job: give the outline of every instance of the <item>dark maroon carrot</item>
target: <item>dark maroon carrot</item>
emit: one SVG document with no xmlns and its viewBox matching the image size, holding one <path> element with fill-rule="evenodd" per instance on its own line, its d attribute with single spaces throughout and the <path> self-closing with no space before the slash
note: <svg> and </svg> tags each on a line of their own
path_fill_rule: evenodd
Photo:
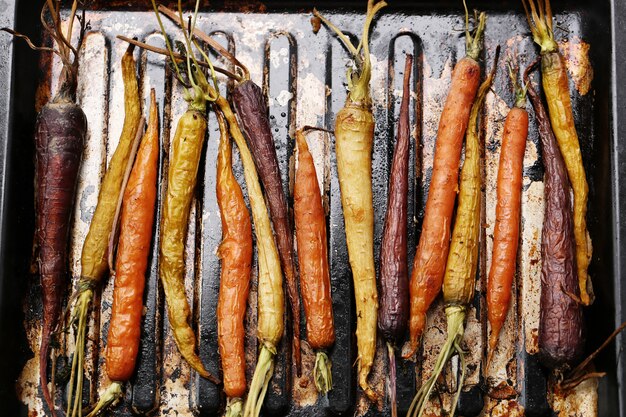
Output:
<svg viewBox="0 0 626 417">
<path fill-rule="evenodd" d="M 36 226 L 35 230 L 36 262 L 41 280 L 43 309 L 41 343 L 39 353 L 39 371 L 42 394 L 52 416 L 56 415 L 52 395 L 48 387 L 48 377 L 47 373 L 50 343 L 60 315 L 64 293 L 67 286 L 67 252 L 69 236 L 69 228 L 87 128 L 87 119 L 81 107 L 76 104 L 76 96 L 78 65 L 78 51 L 81 46 L 84 33 L 83 23 L 77 47 L 71 46 L 70 41 L 77 3 L 74 1 L 67 34 L 62 32 L 59 9 L 56 3 L 47 2 L 42 11 L 42 20 L 48 10 L 54 26 L 45 28 L 56 44 L 55 48 L 40 48 L 33 45 L 28 38 L 9 29 L 2 29 L 12 34 L 25 39 L 33 49 L 52 52 L 60 57 L 63 65 L 59 78 L 59 86 L 54 98 L 42 108 L 37 117 L 35 128 L 35 200 Z"/>
<path fill-rule="evenodd" d="M 197 38 L 209 45 L 220 54 L 231 61 L 242 72 L 242 77 L 238 79 L 230 97 L 241 128 L 246 138 L 265 191 L 282 267 L 285 277 L 289 302 L 291 309 L 291 315 L 293 342 L 293 353 L 297 376 L 301 375 L 300 334 L 300 301 L 297 285 L 297 277 L 294 264 L 293 249 L 293 231 L 290 223 L 286 196 L 283 191 L 280 171 L 273 137 L 269 121 L 267 105 L 261 88 L 250 80 L 248 69 L 231 54 L 198 28 L 194 28 L 193 33 Z M 173 11 L 160 4 L 159 10 L 188 31 L 188 25 Z"/>
<path fill-rule="evenodd" d="M 275 146 L 267 113 L 267 108 L 261 88 L 250 80 L 246 80 L 235 87 L 232 92 L 231 97 L 235 111 L 238 116 L 242 130 L 246 136 L 262 183 L 265 190 L 282 266 L 285 276 L 288 297 L 291 308 L 291 314 L 293 337 L 293 352 L 297 373 L 300 374 L 300 302 L 296 280 L 297 279 L 293 260 L 293 233 L 289 218 L 286 197 L 283 191 L 280 171 Z"/>
<path fill-rule="evenodd" d="M 380 267 L 380 284 L 378 322 L 378 326 L 387 342 L 389 357 L 389 400 L 392 411 L 392 417 L 397 417 L 396 397 L 395 358 L 394 348 L 402 339 L 406 330 L 409 313 L 409 293 L 407 251 L 407 223 L 409 148 L 410 132 L 409 112 L 410 92 L 410 78 L 413 60 L 413 55 L 407 55 L 405 64 L 403 86 L 403 94 L 398 125 L 397 142 L 394 152 L 390 176 L 389 195 L 381 248 Z"/>
<path fill-rule="evenodd" d="M 530 72 L 536 67 L 536 63 L 527 68 L 524 75 L 524 80 L 527 85 L 527 92 L 535 112 L 542 144 L 544 167 L 544 196 L 545 206 L 541 248 L 542 263 L 539 334 L 539 358 L 545 366 L 552 369 L 564 364 L 572 365 L 582 355 L 584 347 L 584 324 L 582 306 L 572 295 L 578 297 L 580 292 L 577 278 L 574 234 L 570 186 L 567 170 L 550 123 L 550 120 L 542 101 L 530 82 Z"/>
</svg>

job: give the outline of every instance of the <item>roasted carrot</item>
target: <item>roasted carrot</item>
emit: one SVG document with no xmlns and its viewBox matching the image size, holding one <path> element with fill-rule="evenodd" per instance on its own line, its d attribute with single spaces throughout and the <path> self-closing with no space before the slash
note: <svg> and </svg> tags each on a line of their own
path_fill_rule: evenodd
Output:
<svg viewBox="0 0 626 417">
<path fill-rule="evenodd" d="M 296 272 L 294 267 L 293 252 L 293 233 L 289 219 L 287 200 L 282 187 L 281 176 L 273 137 L 268 116 L 267 106 L 262 89 L 250 79 L 248 69 L 230 53 L 202 31 L 196 28 L 192 33 L 200 40 L 207 43 L 223 56 L 231 61 L 242 74 L 236 81 L 230 96 L 240 127 L 246 138 L 265 192 L 284 274 L 291 313 L 293 353 L 297 376 L 301 374 L 300 333 L 300 301 L 298 293 Z M 158 9 L 188 31 L 188 24 L 171 10 L 162 5 Z"/>
<path fill-rule="evenodd" d="M 313 379 L 317 390 L 324 396 L 332 387 L 331 363 L 325 351 L 334 344 L 335 336 L 328 254 L 325 212 L 313 158 L 308 148 L 305 135 L 311 128 L 306 127 L 296 132 L 297 150 L 297 164 L 294 187 L 294 212 L 302 298 L 304 306 L 308 341 L 312 349 L 317 351 Z"/>
<path fill-rule="evenodd" d="M 244 175 L 248 191 L 255 230 L 259 264 L 258 281 L 258 312 L 257 333 L 261 346 L 254 374 L 245 404 L 244 417 L 258 417 L 273 373 L 274 365 L 274 357 L 277 352 L 276 348 L 283 334 L 284 328 L 284 296 L 282 284 L 282 275 L 278 253 L 271 228 L 271 224 L 267 209 L 252 156 L 236 118 L 227 100 L 220 95 L 215 102 L 226 119 L 232 137 L 239 149 L 241 158 L 244 168 Z"/>
<path fill-rule="evenodd" d="M 585 305 L 590 305 L 594 298 L 591 280 L 587 271 L 592 255 L 592 245 L 587 228 L 586 219 L 588 192 L 588 186 L 581 153 L 579 141 L 574 122 L 566 66 L 563 58 L 554 39 L 550 0 L 538 0 L 538 8 L 533 0 L 522 0 L 526 13 L 527 18 L 534 40 L 541 48 L 542 82 L 547 102 L 551 124 L 567 169 L 574 196 L 573 214 L 576 249 L 577 272 L 581 302 Z"/>
<path fill-rule="evenodd" d="M 120 224 L 120 231 L 116 262 L 113 300 L 105 356 L 107 374 L 111 383 L 87 417 L 92 417 L 104 411 L 112 404 L 122 397 L 122 385 L 133 376 L 139 346 L 143 306 L 143 295 L 148 258 L 151 248 L 156 199 L 159 146 L 158 113 L 154 88 L 152 88 L 148 127 L 145 132 L 124 192 Z"/>
<path fill-rule="evenodd" d="M 486 15 L 482 12 L 478 18 L 478 25 L 473 36 L 469 33 L 469 17 L 466 9 L 466 56 L 457 63 L 453 71 L 450 89 L 440 118 L 437 136 L 432 174 L 419 243 L 415 254 L 410 284 L 410 332 L 409 349 L 404 357 L 411 357 L 416 351 L 426 323 L 426 313 L 441 289 L 450 243 L 450 229 L 458 185 L 458 169 L 463 139 L 468 123 L 471 105 L 474 100 L 480 81 L 480 67 L 477 60 L 480 53 L 485 26 Z"/>
<path fill-rule="evenodd" d="M 100 284 L 108 268 L 107 255 L 110 234 L 112 230 L 119 195 L 123 192 L 122 185 L 127 167 L 132 161 L 131 155 L 134 142 L 140 137 L 140 128 L 143 124 L 133 52 L 135 46 L 131 44 L 122 58 L 122 76 L 124 83 L 125 118 L 120 140 L 103 179 L 96 208 L 82 249 L 81 260 L 81 277 L 76 290 L 71 299 L 76 301 L 72 308 L 71 323 L 77 323 L 75 338 L 75 350 L 73 356 L 69 390 L 67 416 L 72 417 L 82 414 L 83 368 L 88 317 L 88 313 L 96 286 Z"/>
<path fill-rule="evenodd" d="M 66 34 L 62 32 L 60 12 L 58 3 L 46 2 L 41 12 L 42 20 L 48 12 L 53 20 L 53 27 L 46 25 L 45 30 L 55 43 L 53 48 L 35 47 L 28 37 L 7 28 L 0 29 L 26 40 L 34 50 L 53 52 L 60 57 L 63 65 L 59 78 L 59 87 L 53 98 L 40 109 L 35 126 L 35 205 L 36 221 L 34 245 L 36 263 L 42 286 L 42 327 L 39 354 L 39 375 L 43 398 L 52 416 L 56 416 L 53 395 L 48 387 L 48 367 L 50 343 L 60 315 L 67 281 L 67 252 L 69 236 L 69 228 L 87 128 L 87 119 L 81 107 L 76 104 L 76 97 L 78 66 L 78 56 L 84 36 L 85 24 L 81 19 L 81 30 L 77 47 L 72 47 L 70 41 L 72 33 L 71 24 Z M 73 23 L 76 16 L 77 1 L 74 1 L 69 21 Z"/>
<path fill-rule="evenodd" d="M 512 284 L 515 275 L 517 251 L 519 240 L 520 219 L 521 211 L 521 193 L 523 162 L 528 132 L 528 114 L 525 109 L 526 101 L 526 90 L 516 81 L 517 73 L 509 66 L 509 70 L 516 96 L 515 104 L 506 117 L 501 145 L 497 179 L 496 216 L 493 238 L 493 249 L 490 269 L 488 274 L 486 299 L 488 319 L 491 329 L 489 341 L 488 365 L 497 345 L 499 334 L 508 312 L 511 298 Z"/>
<path fill-rule="evenodd" d="M 178 349 L 185 360 L 203 377 L 217 384 L 218 379 L 206 370 L 195 351 L 196 343 L 195 334 L 190 324 L 191 313 L 184 286 L 184 247 L 188 226 L 188 221 L 194 193 L 207 124 L 205 114 L 207 101 L 214 101 L 215 97 L 210 90 L 210 86 L 205 76 L 196 64 L 192 43 L 186 31 L 183 31 L 185 37 L 187 80 L 184 80 L 177 66 L 175 65 L 177 77 L 184 86 L 188 80 L 192 88 L 185 88 L 184 96 L 188 104 L 188 109 L 180 118 L 172 141 L 167 178 L 167 190 L 164 198 L 161 228 L 159 273 L 167 304 L 168 318 Z M 166 35 L 156 4 L 153 0 L 152 4 L 173 63 L 172 49 Z M 182 8 L 179 0 L 179 12 L 182 19 Z M 196 17 L 200 0 L 196 4 Z M 194 16 L 192 25 L 196 25 Z"/>
<path fill-rule="evenodd" d="M 572 365 L 582 354 L 584 347 L 584 323 L 581 305 L 568 294 L 579 295 L 579 290 L 576 272 L 574 235 L 569 181 L 566 168 L 550 123 L 550 120 L 541 98 L 534 88 L 530 80 L 530 73 L 536 65 L 530 65 L 524 73 L 524 81 L 527 86 L 527 92 L 534 109 L 542 145 L 542 153 L 544 165 L 544 198 L 545 204 L 542 234 L 542 270 L 541 303 L 539 327 L 539 358 L 544 365 L 550 368 L 554 368 L 564 364 Z"/>
<path fill-rule="evenodd" d="M 437 358 L 432 375 L 424 382 L 415 396 L 407 415 L 411 417 L 422 416 L 426 405 L 434 387 L 448 361 L 457 353 L 459 357 L 461 375 L 458 381 L 457 392 L 453 400 L 451 410 L 447 415 L 454 416 L 456 407 L 463 385 L 466 368 L 464 352 L 461 346 L 464 333 L 464 322 L 468 305 L 474 297 L 481 220 L 480 216 L 481 204 L 481 165 L 478 117 L 484 100 L 496 73 L 499 51 L 498 46 L 492 71 L 480 86 L 477 96 L 472 106 L 466 135 L 465 158 L 461 172 L 458 204 L 443 284 L 443 296 L 447 321 L 447 338 Z"/>
<path fill-rule="evenodd" d="M 378 327 L 387 341 L 389 360 L 389 399 L 392 417 L 397 417 L 396 390 L 396 373 L 395 350 L 396 346 L 403 338 L 407 325 L 409 313 L 407 242 L 408 179 L 410 134 L 409 106 L 410 98 L 410 81 L 413 62 L 413 55 L 407 55 L 404 69 L 403 94 L 398 123 L 397 143 L 394 152 L 390 176 L 389 194 L 381 247 L 380 264 L 380 304 L 378 316 Z"/>
<path fill-rule="evenodd" d="M 244 338 L 245 334 L 244 321 L 249 290 L 253 248 L 251 222 L 241 189 L 232 172 L 232 149 L 228 129 L 222 113 L 216 112 L 220 130 L 220 140 L 217 163 L 217 201 L 220 209 L 222 226 L 222 241 L 218 249 L 218 255 L 221 260 L 221 275 L 217 310 L 218 324 L 218 341 L 223 373 L 224 391 L 228 399 L 226 417 L 240 416 L 246 388 Z"/>
<path fill-rule="evenodd" d="M 376 13 L 387 4 L 383 1 L 368 0 L 367 13 L 361 41 L 358 48 L 334 25 L 315 10 L 314 14 L 338 35 L 353 56 L 357 67 L 348 69 L 348 94 L 345 105 L 336 115 L 335 127 L 337 166 L 345 225 L 348 254 L 353 277 L 357 316 L 358 380 L 360 386 L 370 399 L 375 400 L 378 396 L 369 385 L 368 378 L 373 363 L 375 352 L 378 302 L 373 249 L 373 228 L 372 173 L 371 158 L 375 123 L 372 112 L 372 103 L 369 86 L 371 75 L 371 64 L 369 46 L 369 34 L 371 23 Z"/>
</svg>

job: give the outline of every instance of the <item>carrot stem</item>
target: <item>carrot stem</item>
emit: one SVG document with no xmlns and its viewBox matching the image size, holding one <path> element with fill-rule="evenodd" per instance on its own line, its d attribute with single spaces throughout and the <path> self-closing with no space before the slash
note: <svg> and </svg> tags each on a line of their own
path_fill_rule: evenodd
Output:
<svg viewBox="0 0 626 417">
<path fill-rule="evenodd" d="M 459 378 L 457 392 L 453 401 L 452 408 L 449 415 L 454 416 L 455 409 L 461 392 L 465 376 L 465 360 L 463 351 L 460 346 L 464 333 L 464 322 L 466 314 L 466 307 L 453 305 L 446 308 L 447 326 L 448 336 L 436 361 L 433 373 L 421 387 L 414 399 L 408 412 L 407 416 L 412 417 L 421 417 L 436 383 L 449 360 L 456 354 L 458 354 L 461 362 L 461 377 Z"/>
<path fill-rule="evenodd" d="M 241 398 L 236 398 L 228 397 L 227 403 L 225 412 L 224 417 L 241 417 L 243 410 L 243 402 Z"/>
<path fill-rule="evenodd" d="M 106 409 L 117 401 L 122 398 L 123 394 L 122 387 L 122 383 L 118 381 L 113 381 L 109 386 L 105 392 L 101 395 L 99 400 L 95 407 L 91 411 L 86 417 L 94 417 Z"/>
<path fill-rule="evenodd" d="M 71 417 L 82 416 L 82 397 L 83 375 L 85 348 L 85 335 L 88 321 L 87 317 L 90 305 L 93 298 L 93 289 L 87 289 L 81 292 L 74 309 L 75 313 L 72 322 L 78 321 L 76 332 L 75 352 L 74 352 L 69 386 L 68 401 L 66 416 Z M 76 393 L 74 397 L 71 394 Z"/>
<path fill-rule="evenodd" d="M 257 363 L 244 409 L 244 417 L 259 417 L 261 409 L 268 386 L 274 370 L 274 356 L 276 352 L 275 348 L 266 343 L 262 346 Z"/>
<path fill-rule="evenodd" d="M 315 385 L 318 391 L 322 395 L 326 395 L 328 391 L 332 390 L 332 366 L 330 361 L 326 353 L 322 351 L 318 351 L 316 354 L 316 358 L 314 370 L 314 379 Z"/>
</svg>

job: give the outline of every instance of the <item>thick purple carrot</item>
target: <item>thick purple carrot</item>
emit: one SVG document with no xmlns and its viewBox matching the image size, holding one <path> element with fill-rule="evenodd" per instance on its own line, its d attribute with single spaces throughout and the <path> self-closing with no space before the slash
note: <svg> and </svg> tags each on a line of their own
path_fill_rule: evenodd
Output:
<svg viewBox="0 0 626 417">
<path fill-rule="evenodd" d="M 584 325 L 582 305 L 574 299 L 580 294 L 577 277 L 573 218 L 570 194 L 570 185 L 565 163 L 553 132 L 548 114 L 539 95 L 529 81 L 530 72 L 537 66 L 532 64 L 525 72 L 524 81 L 527 85 L 527 93 L 534 108 L 542 144 L 544 167 L 544 187 L 545 213 L 542 234 L 542 240 L 541 313 L 539 325 L 539 358 L 546 367 L 553 368 L 565 364 L 572 365 L 582 355 L 584 347 Z"/>
<path fill-rule="evenodd" d="M 83 16 L 78 44 L 75 48 L 70 43 L 73 22 L 76 16 L 77 1 L 73 2 L 67 33 L 62 32 L 59 8 L 52 2 L 47 2 L 42 11 L 42 16 L 48 11 L 54 25 L 45 28 L 57 46 L 53 48 L 35 47 L 27 37 L 7 28 L 1 29 L 18 37 L 25 38 L 32 49 L 51 52 L 60 57 L 63 65 L 59 77 L 59 88 L 52 100 L 42 107 L 37 117 L 34 136 L 35 148 L 35 212 L 36 216 L 35 239 L 35 260 L 41 280 L 43 309 L 41 341 L 39 353 L 40 383 L 44 400 L 52 416 L 56 415 L 52 395 L 48 387 L 48 367 L 51 339 L 57 325 L 67 284 L 69 226 L 71 220 L 78 176 L 87 129 L 87 120 L 83 111 L 76 103 L 78 56 L 85 29 L 85 21 Z"/>
</svg>

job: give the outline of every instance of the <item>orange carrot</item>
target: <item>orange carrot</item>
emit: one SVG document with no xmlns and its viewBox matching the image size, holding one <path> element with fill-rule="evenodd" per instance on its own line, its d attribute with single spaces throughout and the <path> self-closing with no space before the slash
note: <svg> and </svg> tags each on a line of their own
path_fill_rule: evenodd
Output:
<svg viewBox="0 0 626 417">
<path fill-rule="evenodd" d="M 145 277 L 151 245 L 156 202 L 159 144 L 159 131 L 158 112 L 154 88 L 152 89 L 148 129 L 145 133 L 124 192 L 120 222 L 120 231 L 117 255 L 112 309 L 105 355 L 107 376 L 112 381 L 108 388 L 101 394 L 98 403 L 87 417 L 92 417 L 100 413 L 123 396 L 122 385 L 133 376 L 139 347 L 143 306 L 143 295 L 145 284 Z"/>
<path fill-rule="evenodd" d="M 487 314 L 491 329 L 489 340 L 488 364 L 497 344 L 501 328 L 506 318 L 510 303 L 512 282 L 515 275 L 516 258 L 519 236 L 521 205 L 521 192 L 523 161 L 528 131 L 528 114 L 524 107 L 526 103 L 526 90 L 516 82 L 516 74 L 511 70 L 511 75 L 516 91 L 516 100 L 515 105 L 509 112 L 505 121 L 501 147 L 497 181 L 496 221 L 494 232 L 493 252 L 487 286 Z"/>
<path fill-rule="evenodd" d="M 234 411 L 242 409 L 246 386 L 244 340 L 245 333 L 244 322 L 249 290 L 253 246 L 251 222 L 241 189 L 232 172 L 232 148 L 227 125 L 221 112 L 217 109 L 216 114 L 221 134 L 217 164 L 217 199 L 220 209 L 222 225 L 222 241 L 217 252 L 221 262 L 220 286 L 217 310 L 218 324 L 218 339 L 223 373 L 224 391 L 228 398 L 227 416 L 241 414 Z"/>
<path fill-rule="evenodd" d="M 330 288 L 330 275 L 328 261 L 326 224 L 320 189 L 313 159 L 305 138 L 305 132 L 310 129 L 306 127 L 296 132 L 298 151 L 298 162 L 294 190 L 294 212 L 302 297 L 304 306 L 307 330 L 307 338 L 312 349 L 316 350 L 316 361 L 314 371 L 314 381 L 317 389 L 323 396 L 332 388 L 332 378 L 330 362 L 324 350 L 332 346 L 335 340 L 333 312 Z"/>
<path fill-rule="evenodd" d="M 466 56 L 457 63 L 452 75 L 451 85 L 439 123 L 432 174 L 420 239 L 415 255 L 410 285 L 410 295 L 411 301 L 409 350 L 403 357 L 408 358 L 415 353 L 419 345 L 419 341 L 425 327 L 427 310 L 441 290 L 450 242 L 450 228 L 455 201 L 458 189 L 458 181 L 460 157 L 464 135 L 468 125 L 470 110 L 480 84 L 480 67 L 477 61 L 481 48 L 482 37 L 484 33 L 486 16 L 481 12 L 478 22 L 478 26 L 473 37 L 466 28 Z M 466 26 L 469 19 L 466 12 Z"/>
</svg>

